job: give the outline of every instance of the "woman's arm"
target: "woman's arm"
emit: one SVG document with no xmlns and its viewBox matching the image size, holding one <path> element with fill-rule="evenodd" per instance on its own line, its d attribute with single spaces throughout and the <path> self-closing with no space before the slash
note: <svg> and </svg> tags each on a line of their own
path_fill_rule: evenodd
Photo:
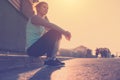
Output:
<svg viewBox="0 0 120 80">
<path fill-rule="evenodd" d="M 33 4 L 31 0 L 22 0 L 22 4 L 21 4 L 22 6 L 21 10 L 22 8 L 22 13 L 28 18 L 32 17 L 34 15 Z"/>
<path fill-rule="evenodd" d="M 64 35 L 67 40 L 70 40 L 71 36 L 70 32 L 66 31 L 60 27 L 54 24 L 47 21 L 36 15 L 34 17 L 33 15 L 31 22 L 33 23 L 31 24 L 37 25 L 41 25 L 46 27 L 52 29 L 59 31 L 60 33 Z"/>
</svg>

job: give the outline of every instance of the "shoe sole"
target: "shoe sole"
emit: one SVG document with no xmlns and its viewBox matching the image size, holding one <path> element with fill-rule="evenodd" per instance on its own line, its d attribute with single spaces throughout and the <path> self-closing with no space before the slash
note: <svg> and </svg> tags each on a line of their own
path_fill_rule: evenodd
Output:
<svg viewBox="0 0 120 80">
<path fill-rule="evenodd" d="M 50 67 L 65 67 L 65 65 L 59 65 L 55 66 L 49 65 L 45 65 L 43 66 Z"/>
</svg>

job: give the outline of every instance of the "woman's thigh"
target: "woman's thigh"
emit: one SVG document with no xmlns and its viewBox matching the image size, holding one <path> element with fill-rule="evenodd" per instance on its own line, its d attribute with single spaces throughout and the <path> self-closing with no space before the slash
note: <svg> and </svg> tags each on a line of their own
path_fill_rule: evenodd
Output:
<svg viewBox="0 0 120 80">
<path fill-rule="evenodd" d="M 61 38 L 61 36 L 58 32 L 57 34 L 57 31 L 52 30 L 50 31 L 45 34 L 37 41 L 29 48 L 28 49 L 27 51 L 28 55 L 35 56 L 37 57 L 40 56 L 44 55 L 46 53 L 51 53 L 52 52 L 54 48 L 55 42 Z"/>
</svg>

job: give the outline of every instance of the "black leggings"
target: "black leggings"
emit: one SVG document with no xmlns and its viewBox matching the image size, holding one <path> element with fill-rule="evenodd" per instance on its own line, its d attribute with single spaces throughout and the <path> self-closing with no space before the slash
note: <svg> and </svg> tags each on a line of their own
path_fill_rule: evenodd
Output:
<svg viewBox="0 0 120 80">
<path fill-rule="evenodd" d="M 57 41 L 58 43 L 61 38 L 61 34 L 57 31 L 53 30 L 51 30 L 46 33 L 37 41 L 30 47 L 27 49 L 27 54 L 30 56 L 36 57 L 43 56 L 45 54 L 47 54 L 47 57 L 51 57 L 54 49 L 55 48 L 55 44 Z"/>
</svg>

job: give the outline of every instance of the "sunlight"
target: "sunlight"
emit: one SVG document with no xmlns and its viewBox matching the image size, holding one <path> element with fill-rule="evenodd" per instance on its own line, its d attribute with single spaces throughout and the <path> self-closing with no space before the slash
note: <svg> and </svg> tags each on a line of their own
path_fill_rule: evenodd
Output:
<svg viewBox="0 0 120 80">
<path fill-rule="evenodd" d="M 84 5 L 82 4 L 86 1 L 80 0 L 59 0 L 61 1 L 57 1 L 59 2 L 63 5 L 61 6 L 67 7 L 69 9 L 73 8 L 79 5 Z"/>
<path fill-rule="evenodd" d="M 65 3 L 67 5 L 71 5 L 76 3 L 81 0 L 61 0 L 61 2 Z"/>
<path fill-rule="evenodd" d="M 49 17 L 50 21 L 58 25 L 64 29 L 70 31 L 72 35 L 71 41 L 70 42 L 66 40 L 63 38 L 61 42 L 61 48 L 74 48 L 78 46 L 83 45 L 93 50 L 98 47 L 106 47 L 110 48 L 112 52 L 119 51 L 120 46 L 117 44 L 120 44 L 119 32 L 120 28 L 119 29 L 120 23 L 119 24 L 120 16 L 120 11 L 119 9 L 120 7 L 118 3 L 120 3 L 120 1 L 118 1 L 110 0 L 109 2 L 104 0 L 67 0 L 45 0 L 48 2 L 49 6 L 48 19 Z"/>
</svg>

